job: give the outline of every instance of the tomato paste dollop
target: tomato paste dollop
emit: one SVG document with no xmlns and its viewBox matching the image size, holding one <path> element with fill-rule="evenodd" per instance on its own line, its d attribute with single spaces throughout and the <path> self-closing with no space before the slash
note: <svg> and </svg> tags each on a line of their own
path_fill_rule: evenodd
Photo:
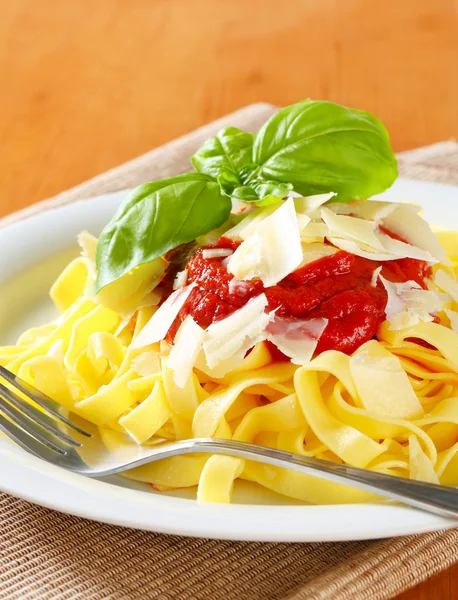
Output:
<svg viewBox="0 0 458 600">
<path fill-rule="evenodd" d="M 385 319 L 385 310 L 388 294 L 379 279 L 374 287 L 371 280 L 375 269 L 382 266 L 381 274 L 388 280 L 396 283 L 413 280 L 426 289 L 425 280 L 431 273 L 430 267 L 423 261 L 405 258 L 391 261 L 378 262 L 340 251 L 307 264 L 293 272 L 275 286 L 265 288 L 260 280 L 240 281 L 231 274 L 223 264 L 224 258 L 203 258 L 203 248 L 198 248 L 187 261 L 188 282 L 196 285 L 169 332 L 168 339 L 172 341 L 181 322 L 190 314 L 203 329 L 245 305 L 249 299 L 263 293 L 267 296 L 269 309 L 284 317 L 300 319 L 328 318 L 328 325 L 319 339 L 316 354 L 329 350 L 337 350 L 350 354 L 362 344 L 374 337 L 380 325 Z M 223 237 L 214 247 L 234 250 L 239 244 Z M 284 358 L 280 352 L 273 350 L 274 358 Z"/>
</svg>

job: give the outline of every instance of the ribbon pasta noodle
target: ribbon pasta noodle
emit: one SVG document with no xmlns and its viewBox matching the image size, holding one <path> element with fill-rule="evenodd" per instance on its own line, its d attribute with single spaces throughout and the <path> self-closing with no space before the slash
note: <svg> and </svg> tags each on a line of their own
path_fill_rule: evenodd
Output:
<svg viewBox="0 0 458 600">
<path fill-rule="evenodd" d="M 107 304 L 92 293 L 94 270 L 87 250 L 64 270 L 50 292 L 60 315 L 54 322 L 31 329 L 22 335 L 15 346 L 0 347 L 0 363 L 78 415 L 98 426 L 105 445 L 111 450 L 124 443 L 149 443 L 156 438 L 171 440 L 193 437 L 216 437 L 268 445 L 275 448 L 399 476 L 449 485 L 458 485 L 458 335 L 451 327 L 446 311 L 440 312 L 440 322 L 421 322 L 392 330 L 388 321 L 383 322 L 375 338 L 365 343 L 349 356 L 331 349 L 302 364 L 275 360 L 265 340 L 261 340 L 227 372 L 220 374 L 197 361 L 182 388 L 175 381 L 169 345 L 163 341 L 137 347 L 135 342 L 157 311 L 157 299 L 144 285 L 144 277 L 138 274 L 126 284 L 127 293 L 123 295 L 121 282 L 116 282 L 119 301 Z M 128 478 L 152 484 L 158 491 L 197 486 L 197 496 L 200 501 L 230 502 L 235 479 L 246 479 L 298 501 L 327 504 L 378 500 L 373 494 L 291 471 L 226 456 L 195 455 L 170 458 L 126 472 Z M 442 232 L 438 233 L 451 262 L 443 268 L 454 278 L 458 271 L 458 233 Z M 164 267 L 147 270 L 147 276 L 162 274 Z M 453 312 L 458 305 L 452 298 L 444 305 Z M 134 304 L 140 308 L 129 313 Z"/>
</svg>

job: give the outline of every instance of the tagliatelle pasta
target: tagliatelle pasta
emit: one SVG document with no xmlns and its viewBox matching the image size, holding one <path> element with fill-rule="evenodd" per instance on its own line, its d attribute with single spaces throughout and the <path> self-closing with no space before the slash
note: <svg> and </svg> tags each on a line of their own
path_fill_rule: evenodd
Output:
<svg viewBox="0 0 458 600">
<path fill-rule="evenodd" d="M 76 414 L 98 426 L 105 446 L 112 451 L 124 444 L 149 444 L 158 439 L 177 440 L 192 437 L 216 437 L 271 446 L 278 449 L 399 476 L 448 485 L 458 485 L 458 334 L 451 328 L 448 313 L 458 308 L 453 297 L 443 296 L 443 310 L 438 315 L 423 317 L 403 328 L 384 320 L 374 337 L 349 353 L 331 349 L 322 351 L 312 359 L 279 359 L 272 349 L 272 340 L 304 341 L 312 354 L 329 321 L 320 317 L 317 329 L 302 321 L 267 313 L 268 291 L 245 304 L 244 314 L 232 312 L 231 320 L 203 329 L 188 315 L 175 337 L 175 344 L 164 336 L 171 324 L 158 311 L 159 292 L 152 293 L 140 275 L 124 275 L 127 299 L 123 296 L 121 279 L 110 302 L 92 293 L 96 269 L 88 249 L 65 269 L 50 292 L 60 315 L 54 322 L 25 331 L 15 346 L 0 347 L 0 363 Z M 291 471 L 227 456 L 199 455 L 170 458 L 131 470 L 125 477 L 151 484 L 157 490 L 196 487 L 199 501 L 230 502 L 235 479 L 246 479 L 298 501 L 327 504 L 378 500 L 373 494 Z M 431 293 L 445 294 L 455 282 L 458 271 L 458 233 L 444 232 L 437 234 L 449 257 L 433 269 L 448 274 L 430 280 Z M 306 228 L 310 222 L 323 228 L 331 223 L 333 236 L 346 234 L 344 227 L 360 217 L 339 217 L 326 208 L 323 223 L 298 219 Z M 382 244 L 371 220 L 348 234 L 353 243 Z M 167 309 L 175 319 L 194 287 L 177 288 L 169 298 Z M 400 310 L 415 311 L 415 286 L 403 286 L 413 299 L 405 306 L 400 295 Z M 209 259 L 226 260 L 230 255 L 225 251 L 207 254 Z M 251 271 L 262 268 L 263 257 L 252 256 Z M 144 268 L 149 277 L 157 277 L 158 269 Z M 376 288 L 380 270 L 379 266 L 370 285 Z M 361 248 L 361 257 L 379 249 Z M 339 252 L 322 253 L 327 261 Z M 85 244 L 94 247 L 94 242 L 85 235 Z M 232 287 L 243 290 L 243 280 Z M 272 219 L 271 207 L 264 214 Z M 431 241 L 428 247 L 440 253 Z M 249 240 L 249 228 L 243 235 Z"/>
</svg>

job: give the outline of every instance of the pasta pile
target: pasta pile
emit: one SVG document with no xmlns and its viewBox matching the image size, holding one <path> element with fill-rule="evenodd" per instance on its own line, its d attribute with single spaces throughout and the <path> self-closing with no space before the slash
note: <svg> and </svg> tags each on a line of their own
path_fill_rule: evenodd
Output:
<svg viewBox="0 0 458 600">
<path fill-rule="evenodd" d="M 458 271 L 458 233 L 440 231 L 439 238 L 452 263 L 434 268 L 443 274 L 435 280 L 439 289 L 452 297 L 439 315 L 440 322 L 425 322 L 392 331 L 387 321 L 381 326 L 376 339 L 365 344 L 351 357 L 336 351 L 324 352 L 303 367 L 287 362 L 274 362 L 264 341 L 257 344 L 236 369 L 218 379 L 195 368 L 183 387 L 178 387 L 168 364 L 170 348 L 164 341 L 136 349 L 132 344 L 156 310 L 152 299 L 135 313 L 135 319 L 93 298 L 90 292 L 94 276 L 88 256 L 77 257 L 64 271 L 50 292 L 61 315 L 54 322 L 31 329 L 22 335 L 15 346 L 0 347 L 0 363 L 78 415 L 98 426 L 105 445 L 114 450 L 121 443 L 150 443 L 157 438 L 171 440 L 195 437 L 215 437 L 249 442 L 389 474 L 448 485 L 458 485 L 458 335 L 452 328 L 458 306 L 456 275 Z M 170 458 L 131 470 L 126 476 L 164 490 L 196 486 L 199 501 L 230 502 L 234 481 L 239 478 L 255 482 L 282 495 L 309 503 L 330 504 L 375 501 L 376 495 L 302 474 L 236 458 L 214 455 L 194 455 Z"/>
</svg>

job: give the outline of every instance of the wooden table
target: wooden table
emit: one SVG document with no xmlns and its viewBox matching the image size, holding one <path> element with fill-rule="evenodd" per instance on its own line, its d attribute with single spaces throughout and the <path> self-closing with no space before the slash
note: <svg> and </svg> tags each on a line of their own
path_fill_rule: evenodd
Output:
<svg viewBox="0 0 458 600">
<path fill-rule="evenodd" d="M 0 216 L 56 193 L 241 106 L 262 100 L 284 105 L 309 97 L 329 99 L 373 112 L 389 126 L 395 151 L 406 149 L 458 136 L 458 3 L 452 0 L 264 0 L 0 0 Z M 449 600 L 458 598 L 458 566 L 402 596 L 403 600 Z"/>
</svg>

